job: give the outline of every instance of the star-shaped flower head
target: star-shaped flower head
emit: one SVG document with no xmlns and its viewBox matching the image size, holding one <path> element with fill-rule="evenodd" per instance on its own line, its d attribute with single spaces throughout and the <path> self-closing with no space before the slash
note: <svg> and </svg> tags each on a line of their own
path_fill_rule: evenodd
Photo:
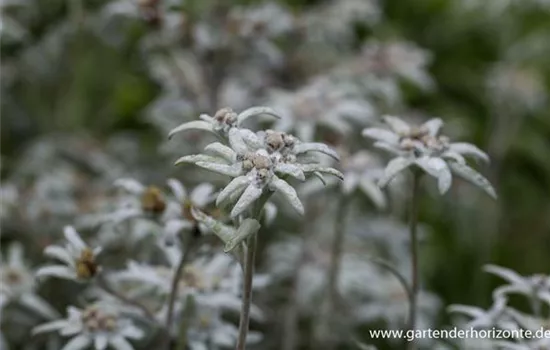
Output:
<svg viewBox="0 0 550 350">
<path fill-rule="evenodd" d="M 344 176 L 344 181 L 339 181 L 335 178 L 327 178 L 325 186 L 314 179 L 309 180 L 300 187 L 300 194 L 309 195 L 320 192 L 326 187 L 338 187 L 343 194 L 348 195 L 353 193 L 358 190 L 367 196 L 377 208 L 385 208 L 387 203 L 386 196 L 377 184 L 378 180 L 383 174 L 383 165 L 377 156 L 365 150 L 361 150 L 350 155 L 346 150 L 338 149 L 341 156 L 340 166 L 338 167 L 342 172 Z"/>
<path fill-rule="evenodd" d="M 293 136 L 285 133 L 269 130 L 257 133 L 247 129 L 230 126 L 228 137 L 229 146 L 216 142 L 205 147 L 206 154 L 193 155 L 181 157 L 175 164 L 192 163 L 209 170 L 235 178 L 219 193 L 216 203 L 219 207 L 231 203 L 235 203 L 231 212 L 231 217 L 238 217 L 266 192 L 273 191 L 279 192 L 298 213 L 303 214 L 304 208 L 294 188 L 284 179 L 288 176 L 303 181 L 306 173 L 314 173 L 322 179 L 322 173 L 331 174 L 343 178 L 343 174 L 332 168 L 324 167 L 313 159 L 305 156 L 309 151 L 318 151 L 338 158 L 337 154 L 324 144 L 316 143 L 305 143 L 301 142 Z M 255 107 L 259 110 L 264 107 Z"/>
<path fill-rule="evenodd" d="M 65 319 L 58 320 L 41 325 L 33 329 L 33 333 L 37 334 L 46 332 L 57 331 L 63 336 L 72 337 L 61 350 L 80 350 L 87 349 L 91 346 L 96 350 L 106 350 L 108 347 L 115 350 L 130 350 L 134 349 L 128 339 L 137 340 L 142 339 L 144 335 L 143 331 L 135 326 L 131 320 L 122 316 L 118 313 L 115 305 L 106 305 L 98 303 L 87 307 L 83 310 L 73 307 L 68 307 L 67 312 L 69 316 Z"/>
<path fill-rule="evenodd" d="M 448 137 L 439 134 L 444 122 L 438 118 L 431 119 L 419 126 L 411 126 L 401 119 L 393 116 L 384 116 L 383 119 L 390 129 L 376 128 L 368 128 L 362 131 L 364 136 L 375 140 L 374 146 L 385 150 L 396 156 L 387 165 L 384 175 L 378 182 L 381 187 L 385 186 L 398 174 L 405 169 L 414 166 L 437 179 L 439 191 L 443 194 L 449 190 L 452 180 L 452 172 L 479 187 L 495 199 L 496 193 L 489 181 L 474 169 L 468 166 L 464 156 L 468 156 L 488 162 L 489 158 L 487 154 L 474 145 L 462 142 L 451 143 Z"/>
<path fill-rule="evenodd" d="M 273 124 L 273 129 L 295 133 L 302 141 L 310 141 L 314 139 L 316 129 L 321 126 L 336 132 L 341 135 L 348 135 L 353 129 L 353 125 L 359 125 L 364 126 L 374 118 L 374 109 L 372 105 L 361 97 L 359 93 L 350 86 L 337 83 L 325 78 L 319 78 L 298 91 L 289 91 L 277 90 L 272 92 L 270 101 L 278 111 L 283 111 L 282 117 Z"/>
<path fill-rule="evenodd" d="M 20 304 L 25 306 L 46 318 L 54 318 L 58 316 L 57 312 L 44 300 L 35 292 L 35 286 L 33 273 L 30 267 L 25 264 L 22 245 L 19 243 L 13 243 L 8 246 L 7 253 L 7 258 L 0 266 L 0 311 L 7 304 L 11 302 Z"/>
<path fill-rule="evenodd" d="M 42 267 L 36 272 L 36 277 L 41 277 L 50 276 L 82 282 L 88 281 L 97 275 L 100 269 L 100 267 L 96 261 L 96 257 L 101 251 L 101 247 L 97 247 L 93 249 L 85 243 L 73 227 L 67 226 L 64 230 L 64 235 L 67 241 L 64 247 L 53 245 L 46 247 L 44 254 L 62 262 L 62 265 L 54 265 Z"/>
</svg>

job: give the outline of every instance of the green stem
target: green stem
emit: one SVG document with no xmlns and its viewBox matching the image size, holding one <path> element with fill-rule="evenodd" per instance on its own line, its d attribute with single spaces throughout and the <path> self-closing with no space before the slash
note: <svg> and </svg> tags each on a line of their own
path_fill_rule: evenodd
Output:
<svg viewBox="0 0 550 350">
<path fill-rule="evenodd" d="M 246 340 L 248 332 L 250 315 L 250 310 L 252 299 L 252 288 L 257 241 L 258 232 L 247 238 L 247 245 L 244 270 L 243 291 L 238 336 L 236 350 L 246 350 Z M 260 221 L 263 208 L 265 204 L 272 194 L 270 191 L 266 191 L 258 200 L 252 211 L 252 217 Z"/>
<path fill-rule="evenodd" d="M 173 321 L 174 313 L 175 302 L 178 294 L 179 286 L 179 282 L 185 266 L 188 262 L 191 250 L 194 244 L 194 240 L 192 236 L 190 236 L 179 262 L 174 275 L 171 286 L 171 290 L 168 301 L 168 308 L 166 317 L 164 346 L 166 350 L 170 350 L 170 332 Z"/>
<path fill-rule="evenodd" d="M 331 259 L 327 279 L 327 287 L 328 297 L 326 300 L 325 305 L 321 313 L 320 326 L 317 337 L 320 346 L 327 350 L 334 348 L 334 340 L 327 337 L 335 333 L 330 331 L 332 324 L 331 320 L 336 308 L 335 307 L 338 302 L 339 293 L 338 292 L 338 282 L 341 269 L 342 256 L 344 252 L 345 234 L 345 219 L 349 201 L 347 196 L 343 195 L 338 204 L 335 221 L 333 243 L 332 242 Z"/>
<path fill-rule="evenodd" d="M 413 174 L 412 195 L 410 205 L 410 210 L 409 227 L 410 233 L 411 273 L 411 286 L 410 290 L 412 294 L 410 298 L 408 328 L 409 332 L 414 332 L 416 328 L 417 310 L 417 301 L 419 289 L 418 243 L 417 227 L 418 219 L 418 205 L 420 181 L 421 173 L 415 171 Z M 407 349 L 414 350 L 415 346 L 414 339 L 407 344 Z"/>
</svg>

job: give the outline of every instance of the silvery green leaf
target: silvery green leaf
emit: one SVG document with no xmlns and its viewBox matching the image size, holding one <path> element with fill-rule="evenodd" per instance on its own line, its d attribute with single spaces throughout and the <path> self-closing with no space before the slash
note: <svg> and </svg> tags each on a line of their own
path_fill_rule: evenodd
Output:
<svg viewBox="0 0 550 350">
<path fill-rule="evenodd" d="M 228 242 L 226 244 L 224 248 L 224 252 L 230 252 L 236 247 L 243 242 L 250 236 L 257 233 L 261 226 L 259 222 L 255 219 L 247 218 L 242 222 L 237 231 L 235 236 Z"/>
<path fill-rule="evenodd" d="M 385 129 L 379 128 L 367 128 L 362 131 L 362 136 L 386 143 L 391 144 L 397 144 L 399 141 L 399 135 L 391 131 Z"/>
<path fill-rule="evenodd" d="M 240 129 L 239 131 L 244 141 L 249 148 L 254 151 L 260 149 L 264 147 L 262 140 L 257 134 L 252 131 L 248 129 Z"/>
<path fill-rule="evenodd" d="M 390 127 L 395 133 L 400 134 L 408 134 L 410 131 L 410 127 L 406 122 L 399 118 L 394 116 L 387 115 L 382 117 L 382 118 Z"/>
<path fill-rule="evenodd" d="M 355 343 L 359 350 L 377 350 L 377 348 L 376 347 L 372 345 L 368 345 L 360 342 L 357 342 Z"/>
<path fill-rule="evenodd" d="M 285 181 L 275 176 L 270 183 L 270 188 L 277 191 L 282 194 L 285 198 L 291 205 L 300 215 L 304 215 L 304 208 L 299 198 L 295 189 Z"/>
<path fill-rule="evenodd" d="M 219 194 L 216 200 L 216 206 L 220 206 L 220 204 L 228 199 L 234 192 L 243 190 L 247 185 L 251 182 L 248 176 L 240 176 L 233 179 Z"/>
<path fill-rule="evenodd" d="M 275 168 L 275 172 L 285 175 L 288 175 L 293 177 L 299 180 L 304 181 L 305 177 L 304 173 L 300 167 L 295 164 L 283 163 L 278 163 Z"/>
<path fill-rule="evenodd" d="M 322 166 L 324 165 L 316 164 L 299 164 L 300 168 L 306 173 L 314 173 L 316 172 L 320 173 L 324 173 L 335 176 L 342 180 L 343 180 L 344 176 L 341 172 L 333 168 Z"/>
<path fill-rule="evenodd" d="M 382 176 L 378 181 L 378 186 L 384 187 L 399 173 L 410 166 L 414 162 L 412 159 L 400 157 L 398 157 L 391 160 L 387 165 Z"/>
<path fill-rule="evenodd" d="M 190 130 L 194 129 L 199 130 L 204 130 L 212 132 L 214 132 L 213 125 L 210 123 L 203 120 L 195 120 L 193 121 L 187 122 L 182 124 L 170 131 L 168 138 L 172 138 L 175 134 L 186 130 Z"/>
<path fill-rule="evenodd" d="M 277 114 L 277 112 L 276 111 L 269 107 L 251 107 L 240 113 L 237 117 L 237 125 L 240 125 L 250 117 L 259 116 L 263 114 L 267 114 L 275 117 L 278 119 L 282 118 Z"/>
<path fill-rule="evenodd" d="M 228 135 L 229 143 L 232 149 L 238 154 L 243 154 L 248 153 L 249 149 L 243 139 L 238 128 L 231 128 L 228 133 Z"/>
<path fill-rule="evenodd" d="M 363 177 L 359 182 L 359 187 L 370 199 L 374 203 L 376 207 L 382 209 L 386 207 L 387 205 L 386 197 L 384 193 L 377 184 L 369 179 Z"/>
<path fill-rule="evenodd" d="M 353 192 L 356 189 L 359 182 L 359 175 L 355 173 L 351 172 L 347 172 L 349 173 L 346 173 L 344 178 L 342 182 L 342 189 L 344 194 L 349 194 Z"/>
<path fill-rule="evenodd" d="M 196 164 L 199 162 L 204 162 L 222 164 L 228 164 L 225 160 L 221 158 L 203 154 L 198 154 L 194 155 L 189 155 L 181 157 L 177 160 L 176 159 L 175 165 L 178 165 L 184 163 Z"/>
<path fill-rule="evenodd" d="M 312 142 L 302 142 L 304 143 L 299 143 L 294 146 L 293 150 L 295 154 L 300 154 L 312 151 L 323 153 L 339 161 L 339 156 L 336 151 L 335 151 L 326 145 L 322 143 Z"/>
<path fill-rule="evenodd" d="M 447 192 L 451 186 L 452 180 L 452 175 L 445 161 L 440 158 L 424 156 L 425 157 L 418 158 L 415 163 L 427 173 L 434 177 L 438 180 L 438 188 L 440 193 L 443 194 Z"/>
<path fill-rule="evenodd" d="M 225 243 L 229 242 L 230 240 L 234 238 L 236 234 L 236 230 L 232 227 L 224 224 L 214 219 L 198 209 L 192 207 L 191 212 L 193 216 L 198 222 L 202 223 L 217 236 Z"/>
<path fill-rule="evenodd" d="M 227 165 L 225 164 L 206 162 L 197 162 L 196 165 L 203 168 L 223 175 L 227 175 L 232 177 L 236 177 L 241 175 L 242 170 L 240 164 Z"/>
<path fill-rule="evenodd" d="M 220 157 L 226 160 L 231 163 L 235 162 L 236 160 L 236 153 L 229 147 L 220 143 L 221 142 L 215 142 L 210 144 L 205 147 L 205 151 L 211 153 L 216 156 Z"/>
<path fill-rule="evenodd" d="M 241 214 L 255 201 L 261 196 L 263 192 L 262 188 L 258 188 L 255 184 L 250 184 L 246 189 L 237 202 L 233 208 L 230 215 L 233 219 L 234 218 Z"/>
<path fill-rule="evenodd" d="M 458 143 L 452 143 L 448 146 L 450 151 L 464 155 L 469 155 L 480 159 L 488 163 L 489 161 L 489 156 L 484 152 L 473 144 L 460 142 Z"/>
<path fill-rule="evenodd" d="M 466 164 L 466 162 L 464 158 L 461 154 L 451 151 L 447 151 L 442 154 L 441 153 L 441 158 L 446 159 L 452 160 L 458 163 L 462 164 Z"/>
<path fill-rule="evenodd" d="M 494 189 L 490 183 L 486 178 L 476 171 L 470 167 L 466 165 L 457 163 L 449 163 L 451 170 L 457 175 L 479 187 L 482 189 L 493 198 L 497 200 L 497 195 Z"/>
<path fill-rule="evenodd" d="M 429 135 L 433 136 L 437 136 L 440 130 L 443 125 L 443 121 L 439 118 L 432 118 L 424 123 L 422 126 L 423 127 L 427 128 Z"/>
</svg>

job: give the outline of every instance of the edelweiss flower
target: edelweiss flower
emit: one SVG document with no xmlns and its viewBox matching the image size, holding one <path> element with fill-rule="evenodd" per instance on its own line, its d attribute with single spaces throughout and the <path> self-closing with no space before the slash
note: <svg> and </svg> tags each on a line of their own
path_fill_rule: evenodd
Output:
<svg viewBox="0 0 550 350">
<path fill-rule="evenodd" d="M 64 247 L 53 245 L 46 247 L 44 254 L 59 260 L 66 265 L 56 265 L 41 267 L 36 273 L 37 277 L 51 276 L 78 281 L 87 281 L 93 278 L 99 272 L 100 268 L 96 261 L 96 256 L 101 252 L 101 248 L 97 247 L 93 249 L 87 246 L 73 227 L 67 226 L 64 230 L 64 235 L 67 241 Z"/>
<path fill-rule="evenodd" d="M 109 347 L 116 350 L 132 350 L 134 346 L 126 339 L 140 340 L 144 335 L 143 331 L 136 327 L 130 319 L 123 318 L 117 311 L 113 305 L 94 304 L 83 310 L 73 307 L 68 307 L 67 311 L 68 315 L 67 319 L 58 320 L 38 326 L 33 329 L 34 334 L 46 332 L 57 331 L 63 336 L 72 336 L 72 339 L 64 346 L 62 350 L 78 350 L 85 349 L 91 346 L 96 350 L 103 350 Z"/>
<path fill-rule="evenodd" d="M 7 303 L 14 302 L 24 305 L 44 317 L 49 318 L 54 318 L 58 316 L 57 312 L 44 300 L 34 292 L 35 285 L 32 270 L 24 263 L 23 248 L 19 243 L 13 243 L 8 247 L 7 254 L 7 260 L 0 265 L 0 311 Z"/>
<path fill-rule="evenodd" d="M 540 274 L 527 277 L 521 276 L 514 271 L 509 269 L 493 265 L 488 265 L 484 267 L 485 271 L 498 276 L 506 280 L 510 284 L 496 288 L 494 292 L 495 298 L 510 294 L 521 294 L 529 298 L 537 298 L 546 302 L 550 307 L 550 276 Z"/>
<path fill-rule="evenodd" d="M 362 131 L 364 136 L 376 140 L 375 146 L 390 152 L 396 157 L 389 162 L 385 170 L 384 176 L 379 180 L 379 184 L 382 188 L 399 173 L 409 167 L 416 166 L 438 180 L 438 187 L 441 194 L 448 191 L 451 185 L 453 173 L 471 182 L 482 189 L 492 197 L 496 199 L 496 193 L 488 180 L 472 168 L 467 165 L 464 156 L 471 156 L 485 161 L 489 161 L 488 155 L 472 144 L 466 143 L 451 143 L 447 137 L 439 134 L 444 122 L 438 118 L 431 119 L 418 127 L 409 125 L 401 119 L 391 116 L 384 116 L 384 121 L 389 125 L 390 130 L 378 128 L 368 128 Z"/>
<path fill-rule="evenodd" d="M 306 141 L 313 141 L 317 126 L 324 126 L 343 135 L 347 134 L 353 130 L 352 124 L 357 124 L 362 126 L 371 121 L 374 115 L 374 107 L 359 96 L 355 90 L 349 91 L 348 86 L 340 86 L 324 78 L 319 78 L 300 90 L 293 92 L 278 90 L 273 91 L 270 100 L 276 110 L 280 111 L 282 118 L 273 125 L 274 129 L 286 132 L 295 132 L 300 139 Z"/>
<path fill-rule="evenodd" d="M 347 154 L 346 152 L 340 151 L 341 156 L 340 167 L 344 177 L 343 181 L 339 182 L 333 178 L 327 179 L 325 185 L 313 179 L 305 183 L 300 189 L 300 194 L 311 194 L 319 192 L 326 187 L 332 187 L 339 186 L 342 193 L 348 195 L 357 190 L 362 192 L 379 208 L 384 208 L 387 203 L 385 195 L 377 184 L 378 179 L 382 178 L 383 172 L 382 164 L 376 156 L 367 151 L 362 150 L 352 154 Z"/>
<path fill-rule="evenodd" d="M 196 228 L 196 223 L 190 212 L 193 207 L 200 208 L 204 208 L 214 200 L 213 194 L 214 188 L 210 183 L 202 183 L 198 185 L 188 194 L 187 190 L 183 184 L 177 179 L 168 179 L 167 184 L 171 190 L 171 194 L 167 194 L 159 188 L 154 186 L 146 187 L 134 179 L 124 178 L 116 181 L 115 185 L 123 189 L 131 195 L 122 199 L 121 208 L 113 213 L 108 215 L 108 220 L 117 223 L 134 218 L 153 218 L 160 224 L 164 226 L 163 231 L 163 237 L 166 243 L 173 243 L 178 233 L 182 230 L 190 230 Z"/>
<path fill-rule="evenodd" d="M 232 126 L 228 132 L 231 148 L 218 142 L 208 145 L 205 150 L 208 154 L 193 155 L 181 157 L 175 164 L 192 163 L 203 168 L 235 178 L 219 193 L 216 204 L 220 205 L 236 202 L 231 212 L 231 217 L 236 217 L 241 214 L 266 191 L 276 191 L 282 194 L 285 198 L 298 213 L 303 214 L 304 208 L 294 188 L 284 180 L 287 175 L 300 180 L 305 180 L 305 173 L 314 173 L 322 179 L 321 173 L 328 173 L 342 178 L 342 174 L 335 169 L 323 167 L 310 159 L 308 164 L 303 162 L 302 156 L 309 151 L 317 151 L 328 154 L 336 158 L 337 154 L 324 144 L 316 143 L 304 143 L 299 141 L 294 137 L 285 133 L 269 130 L 263 133 L 255 133 L 247 129 L 239 129 Z"/>
<path fill-rule="evenodd" d="M 550 338 L 543 336 L 542 337 L 529 339 L 530 338 L 515 338 L 514 341 L 509 340 L 495 341 L 494 344 L 508 350 L 521 350 L 542 349 L 546 349 L 550 348 Z M 531 316 L 510 308 L 508 312 L 513 320 L 517 323 L 517 329 L 529 330 L 534 334 L 542 329 L 548 331 L 549 321 L 545 319 L 539 319 Z M 513 332 L 513 336 L 517 334 L 517 332 Z"/>
</svg>

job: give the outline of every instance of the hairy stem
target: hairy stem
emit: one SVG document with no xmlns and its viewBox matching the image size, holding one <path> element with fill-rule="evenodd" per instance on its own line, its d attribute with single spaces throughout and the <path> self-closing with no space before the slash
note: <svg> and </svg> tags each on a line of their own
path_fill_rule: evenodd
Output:
<svg viewBox="0 0 550 350">
<path fill-rule="evenodd" d="M 332 324 L 332 316 L 335 312 L 339 297 L 338 288 L 338 283 L 341 266 L 342 257 L 344 252 L 345 232 L 345 219 L 348 206 L 348 196 L 342 195 L 337 208 L 331 254 L 330 260 L 330 264 L 327 276 L 327 298 L 321 311 L 320 327 L 318 329 L 317 337 L 318 345 L 327 350 L 334 348 L 334 340 L 329 338 L 334 332 L 330 331 Z"/>
<path fill-rule="evenodd" d="M 244 350 L 246 347 L 246 339 L 249 326 L 250 310 L 252 298 L 252 287 L 257 240 L 257 232 L 247 239 L 247 252 L 245 262 L 244 273 L 243 290 L 239 330 L 238 338 L 236 348 L 238 350 Z"/>
<path fill-rule="evenodd" d="M 410 237 L 411 270 L 411 286 L 410 290 L 412 294 L 410 297 L 408 325 L 408 330 L 413 333 L 416 328 L 417 310 L 417 301 L 419 289 L 418 242 L 418 238 L 417 234 L 419 190 L 421 173 L 415 171 L 413 174 L 412 195 L 410 203 L 409 223 Z M 407 349 L 414 350 L 415 346 L 414 339 L 407 344 Z"/>
<path fill-rule="evenodd" d="M 179 288 L 179 282 L 185 266 L 188 262 L 191 250 L 194 245 L 194 239 L 191 235 L 188 241 L 183 252 L 175 272 L 172 280 L 171 289 L 168 301 L 168 308 L 166 317 L 165 328 L 165 335 L 164 346 L 166 350 L 170 350 L 170 330 L 173 322 L 175 302 L 178 294 Z"/>
<path fill-rule="evenodd" d="M 252 299 L 252 288 L 257 241 L 258 232 L 247 238 L 247 244 L 246 255 L 244 265 L 244 274 L 242 300 L 240 320 L 236 350 L 244 350 L 246 347 L 246 340 L 248 332 L 250 315 L 250 310 Z M 254 206 L 251 216 L 261 222 L 262 211 L 265 204 L 272 195 L 272 191 L 265 191 Z"/>
</svg>

